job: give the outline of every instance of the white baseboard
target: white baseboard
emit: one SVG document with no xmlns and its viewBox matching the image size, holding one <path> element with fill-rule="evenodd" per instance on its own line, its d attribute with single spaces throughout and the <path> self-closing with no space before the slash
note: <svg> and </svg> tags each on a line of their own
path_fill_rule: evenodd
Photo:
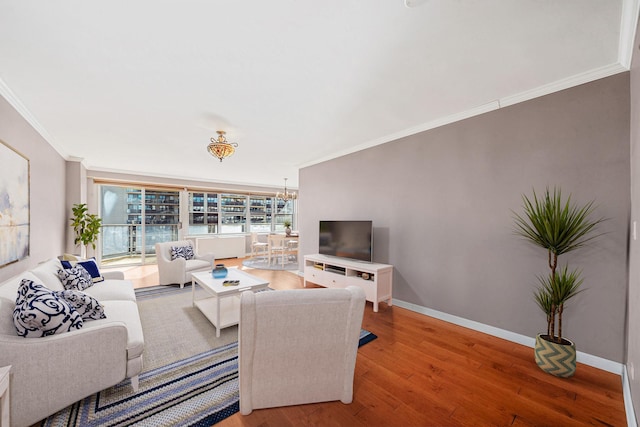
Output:
<svg viewBox="0 0 640 427">
<path fill-rule="evenodd" d="M 393 298 L 393 304 L 399 307 L 403 308 L 451 323 L 520 344 L 533 348 L 535 344 L 535 338 L 530 337 L 453 315 L 435 310 L 422 306 L 400 300 Z M 578 351 L 577 354 L 577 361 L 584 364 L 616 374 L 621 376 L 623 390 L 623 394 L 628 426 L 631 427 L 637 427 L 634 408 L 631 397 L 630 387 L 625 364 L 620 363 Z"/>
<path fill-rule="evenodd" d="M 626 366 L 623 366 L 622 380 L 623 390 L 623 395 L 625 408 L 626 412 L 627 424 L 628 427 L 638 427 L 632 400 L 630 387 L 629 378 Z"/>
</svg>

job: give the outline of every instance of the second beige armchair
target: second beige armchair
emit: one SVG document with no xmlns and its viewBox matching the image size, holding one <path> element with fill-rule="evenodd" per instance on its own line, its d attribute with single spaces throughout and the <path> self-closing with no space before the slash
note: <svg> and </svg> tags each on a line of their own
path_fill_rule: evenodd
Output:
<svg viewBox="0 0 640 427">
<path fill-rule="evenodd" d="M 199 271 L 206 271 L 212 269 L 215 258 L 214 254 L 198 254 L 192 242 L 188 240 L 176 241 L 158 243 L 155 246 L 159 276 L 159 285 L 180 284 L 181 289 L 186 283 L 191 282 L 191 273 Z M 172 259 L 172 247 L 174 251 L 180 253 L 180 250 L 174 250 L 177 248 L 184 248 L 189 246 L 193 252 L 193 258 L 187 259 L 181 256 Z"/>
</svg>

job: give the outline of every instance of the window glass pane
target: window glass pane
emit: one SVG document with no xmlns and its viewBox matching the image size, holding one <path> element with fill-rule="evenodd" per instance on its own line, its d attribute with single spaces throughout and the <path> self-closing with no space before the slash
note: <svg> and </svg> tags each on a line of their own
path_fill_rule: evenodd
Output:
<svg viewBox="0 0 640 427">
<path fill-rule="evenodd" d="M 272 198 L 263 196 L 250 196 L 250 232 L 262 232 L 267 233 L 271 231 L 272 215 L 272 211 L 271 206 Z"/>
<path fill-rule="evenodd" d="M 234 194 L 221 194 L 221 202 L 220 206 L 221 210 L 221 224 L 220 233 L 242 233 L 246 231 L 247 201 L 247 196 Z"/>
<path fill-rule="evenodd" d="M 136 236 L 140 236 L 142 219 L 142 189 L 128 188 L 113 186 L 101 186 L 101 208 L 102 228 L 101 235 L 103 260 L 120 259 L 140 255 L 139 246 L 136 246 Z"/>
<path fill-rule="evenodd" d="M 155 254 L 155 244 L 161 242 L 178 240 L 178 232 L 177 225 L 179 221 L 179 193 L 176 191 L 146 190 L 145 195 L 145 254 Z M 141 239 L 138 244 L 142 244 Z"/>
<path fill-rule="evenodd" d="M 218 233 L 218 193 L 189 192 L 189 226 L 188 231 L 189 235 L 206 234 Z"/>
<path fill-rule="evenodd" d="M 291 224 L 291 228 L 295 230 L 295 226 L 293 223 L 293 213 L 295 201 L 294 200 L 284 201 L 280 199 L 275 199 L 274 203 L 276 212 L 275 217 L 274 231 L 279 232 L 283 232 L 285 229 L 284 222 L 287 221 Z"/>
</svg>

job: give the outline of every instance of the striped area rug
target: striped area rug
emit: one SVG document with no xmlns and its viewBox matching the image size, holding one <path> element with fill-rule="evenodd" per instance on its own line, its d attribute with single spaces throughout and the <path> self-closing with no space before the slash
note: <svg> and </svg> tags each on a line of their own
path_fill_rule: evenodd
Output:
<svg viewBox="0 0 640 427">
<path fill-rule="evenodd" d="M 237 340 L 185 358 L 161 364 L 155 360 L 145 361 L 145 366 L 152 368 L 141 373 L 139 393 L 133 394 L 128 380 L 86 398 L 47 418 L 42 425 L 46 427 L 149 426 L 210 426 L 230 416 L 239 411 L 237 334 Z M 157 318 L 145 325 L 145 315 L 158 310 L 151 303 L 175 310 L 170 316 L 177 322 L 186 322 L 193 317 L 199 317 L 199 313 L 191 313 L 191 288 L 161 287 L 143 289 L 136 292 L 145 336 L 145 343 L 153 350 L 153 343 L 146 342 L 155 335 L 149 329 L 156 326 Z M 359 345 L 363 345 L 377 337 L 370 332 L 362 329 Z M 157 357 L 169 357 L 156 349 L 149 352 Z M 184 347 L 180 337 L 174 336 L 176 347 Z M 198 328 L 207 328 L 206 318 L 204 324 L 197 323 Z M 213 327 L 208 323 L 209 333 L 214 336 Z M 175 319 L 185 312 L 185 319 Z"/>
</svg>

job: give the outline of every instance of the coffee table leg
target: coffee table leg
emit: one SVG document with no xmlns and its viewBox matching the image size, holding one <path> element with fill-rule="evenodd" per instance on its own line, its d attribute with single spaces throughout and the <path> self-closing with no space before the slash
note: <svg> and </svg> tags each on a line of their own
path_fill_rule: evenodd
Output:
<svg viewBox="0 0 640 427">
<path fill-rule="evenodd" d="M 220 300 L 221 300 L 220 296 L 216 296 L 216 302 L 217 306 L 216 317 L 217 320 L 216 325 L 216 337 L 220 337 L 220 328 L 221 322 L 220 324 L 221 310 L 221 305 Z"/>
<path fill-rule="evenodd" d="M 192 307 L 195 307 L 195 279 L 192 278 Z"/>
</svg>

